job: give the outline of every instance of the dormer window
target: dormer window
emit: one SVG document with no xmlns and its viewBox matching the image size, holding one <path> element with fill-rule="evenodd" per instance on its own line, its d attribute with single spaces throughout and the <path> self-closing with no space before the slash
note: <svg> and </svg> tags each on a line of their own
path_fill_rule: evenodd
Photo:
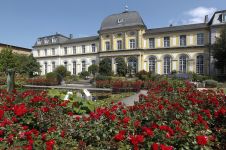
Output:
<svg viewBox="0 0 226 150">
<path fill-rule="evenodd" d="M 226 22 L 226 13 L 224 13 L 223 16 L 223 22 Z"/>
<path fill-rule="evenodd" d="M 39 39 L 38 38 L 37 45 L 41 45 L 41 40 Z"/>
<path fill-rule="evenodd" d="M 124 23 L 124 19 L 123 18 L 119 18 L 117 21 L 118 24 L 122 23 L 123 21 Z"/>
<path fill-rule="evenodd" d="M 48 44 L 49 40 L 48 42 L 48 39 L 44 39 L 44 43 L 47 44 Z"/>
<path fill-rule="evenodd" d="M 56 43 L 56 38 L 54 36 L 52 39 L 52 43 Z"/>
</svg>

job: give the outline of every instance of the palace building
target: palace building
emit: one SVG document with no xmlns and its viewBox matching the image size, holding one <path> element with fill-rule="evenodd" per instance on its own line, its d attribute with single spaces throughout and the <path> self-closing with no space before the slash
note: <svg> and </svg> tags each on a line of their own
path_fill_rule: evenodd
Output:
<svg viewBox="0 0 226 150">
<path fill-rule="evenodd" d="M 117 14 L 110 15 L 103 20 L 97 35 L 88 37 L 78 38 L 73 38 L 71 34 L 69 37 L 57 33 L 53 35 L 38 38 L 33 48 L 33 55 L 41 65 L 42 75 L 52 71 L 59 65 L 63 65 L 73 74 L 77 74 L 83 71 L 87 71 L 89 66 L 93 64 L 97 64 L 104 58 L 110 59 L 112 63 L 112 71 L 116 73 L 117 63 L 117 58 L 123 58 L 127 64 L 132 68 L 132 72 L 135 73 L 142 70 L 151 71 L 158 74 L 170 74 L 173 69 L 181 73 L 192 72 L 199 74 L 205 74 L 226 73 L 226 69 L 220 72 L 215 70 L 214 65 L 214 60 L 211 55 L 211 50 L 209 45 L 214 43 L 223 27 L 226 26 L 226 10 L 215 12 L 209 21 L 207 16 L 203 16 L 204 23 L 175 26 L 171 25 L 167 27 L 159 28 L 154 28 L 148 29 L 139 13 L 135 11 L 127 11 Z"/>
</svg>

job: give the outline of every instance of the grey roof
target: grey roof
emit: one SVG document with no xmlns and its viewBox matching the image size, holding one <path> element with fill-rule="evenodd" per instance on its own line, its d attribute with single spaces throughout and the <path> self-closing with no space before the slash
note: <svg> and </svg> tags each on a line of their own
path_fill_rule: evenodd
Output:
<svg viewBox="0 0 226 150">
<path fill-rule="evenodd" d="M 114 14 L 109 16 L 104 19 L 101 25 L 100 31 L 101 30 L 112 29 L 116 28 L 132 26 L 137 26 L 137 25 L 141 26 L 145 26 L 144 22 L 143 21 L 143 20 L 138 12 L 134 11 L 125 11 L 125 12 L 117 14 Z M 118 20 L 121 19 L 122 19 L 122 22 L 119 23 Z"/>
<path fill-rule="evenodd" d="M 79 43 L 91 41 L 99 40 L 99 36 L 90 36 L 88 37 L 84 37 L 78 38 L 70 39 L 62 43 L 63 44 L 77 43 Z"/>
<path fill-rule="evenodd" d="M 145 35 L 150 34 L 156 34 L 170 32 L 180 31 L 189 30 L 200 29 L 204 29 L 208 27 L 208 24 L 204 23 L 201 23 L 197 24 L 192 24 L 186 25 L 174 26 L 159 28 L 148 29 L 145 34 Z"/>
<path fill-rule="evenodd" d="M 226 12 L 226 10 L 219 10 L 221 11 L 216 11 L 211 18 L 208 24 L 211 25 L 212 25 L 213 20 L 216 14 L 218 13 L 222 13 Z"/>
</svg>

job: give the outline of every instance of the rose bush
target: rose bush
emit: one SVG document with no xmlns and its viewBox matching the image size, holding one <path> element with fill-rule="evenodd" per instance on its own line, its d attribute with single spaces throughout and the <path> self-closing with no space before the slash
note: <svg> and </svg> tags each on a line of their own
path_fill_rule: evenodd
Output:
<svg viewBox="0 0 226 150">
<path fill-rule="evenodd" d="M 113 103 L 107 107 L 98 108 L 89 114 L 81 116 L 77 116 L 69 106 L 70 101 L 65 101 L 55 98 L 49 97 L 45 91 L 29 91 L 19 92 L 15 90 L 13 94 L 9 94 L 4 90 L 0 90 L 0 147 L 3 149 L 46 149 L 48 150 L 55 149 L 147 149 L 158 150 L 189 149 L 211 149 L 218 150 L 226 148 L 226 106 L 225 95 L 222 90 L 215 91 L 211 90 L 198 91 L 193 85 L 188 82 L 171 80 L 173 81 L 162 80 L 157 82 L 151 81 L 148 83 L 149 87 L 148 96 L 140 95 L 140 101 L 133 106 L 128 107 L 123 105 L 121 102 L 117 103 Z"/>
</svg>

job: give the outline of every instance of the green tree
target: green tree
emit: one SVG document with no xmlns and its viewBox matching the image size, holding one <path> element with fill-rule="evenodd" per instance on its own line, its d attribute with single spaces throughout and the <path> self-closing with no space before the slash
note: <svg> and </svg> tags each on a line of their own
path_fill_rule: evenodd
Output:
<svg viewBox="0 0 226 150">
<path fill-rule="evenodd" d="M 104 59 L 100 61 L 99 66 L 99 73 L 102 75 L 107 76 L 111 76 L 112 74 L 112 63 L 110 58 L 104 58 Z"/>
<path fill-rule="evenodd" d="M 213 56 L 216 60 L 215 65 L 218 69 L 223 70 L 225 65 L 226 65 L 226 58 L 225 60 L 226 56 L 226 27 L 224 27 L 224 28 L 221 32 L 220 37 L 217 38 L 215 44 L 213 46 Z"/>
<path fill-rule="evenodd" d="M 99 70 L 99 69 L 98 65 L 94 64 L 88 67 L 89 74 L 90 72 L 94 77 L 96 74 Z"/>
<path fill-rule="evenodd" d="M 11 69 L 16 67 L 15 60 L 15 56 L 10 48 L 5 48 L 1 50 L 0 55 L 0 72 L 6 72 L 7 69 Z"/>
<path fill-rule="evenodd" d="M 26 55 L 16 55 L 15 58 L 16 67 L 16 71 L 21 74 L 26 74 L 30 77 L 33 77 L 35 72 L 39 73 L 40 71 L 40 67 L 41 67 L 39 63 L 37 61 L 33 56 L 32 54 L 28 56 Z"/>
<path fill-rule="evenodd" d="M 116 60 L 117 67 L 116 71 L 119 76 L 126 76 L 127 70 L 127 66 L 124 59 L 122 58 L 124 57 L 120 57 L 116 58 Z"/>
<path fill-rule="evenodd" d="M 61 83 L 66 76 L 67 74 L 67 69 L 62 65 L 58 66 L 54 71 L 57 75 L 57 79 L 59 84 Z"/>
</svg>

